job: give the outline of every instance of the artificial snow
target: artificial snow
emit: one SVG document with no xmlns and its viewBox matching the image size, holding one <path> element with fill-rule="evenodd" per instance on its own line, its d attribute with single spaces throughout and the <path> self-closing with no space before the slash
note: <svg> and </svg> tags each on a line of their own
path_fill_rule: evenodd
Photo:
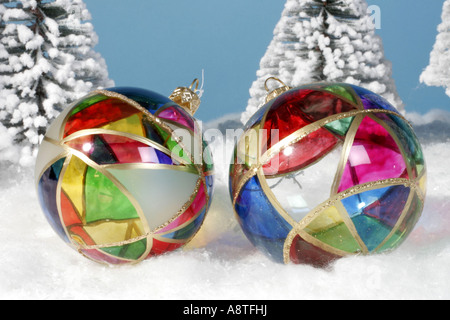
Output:
<svg viewBox="0 0 450 320">
<path fill-rule="evenodd" d="M 235 219 L 227 189 L 228 163 L 232 145 L 225 144 L 226 140 L 216 139 L 212 144 L 216 167 L 216 185 L 213 203 L 202 229 L 188 247 L 141 263 L 135 266 L 111 267 L 100 265 L 85 258 L 63 243 L 47 222 L 40 208 L 34 186 L 32 169 L 21 169 L 2 166 L 0 173 L 0 200 L 3 218 L 0 227 L 0 299 L 178 299 L 239 300 L 248 299 L 288 300 L 307 299 L 450 299 L 450 276 L 448 269 L 450 262 L 450 174 L 447 166 L 450 155 L 450 122 L 442 123 L 444 110 L 423 116 L 423 123 L 419 123 L 417 128 L 423 145 L 428 167 L 428 195 L 423 216 L 407 241 L 398 249 L 390 253 L 370 256 L 358 256 L 341 259 L 325 270 L 303 265 L 282 265 L 273 262 L 253 247 L 243 234 Z M 205 124 L 205 128 L 221 128 L 230 127 L 239 122 L 239 115 L 233 115 Z M 420 119 L 416 113 L 409 118 Z"/>
</svg>

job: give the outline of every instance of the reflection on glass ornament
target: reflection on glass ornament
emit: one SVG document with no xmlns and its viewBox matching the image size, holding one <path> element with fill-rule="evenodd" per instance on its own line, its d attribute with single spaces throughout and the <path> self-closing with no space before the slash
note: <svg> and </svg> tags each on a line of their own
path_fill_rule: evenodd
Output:
<svg viewBox="0 0 450 320">
<path fill-rule="evenodd" d="M 41 144 L 36 164 L 36 185 L 41 206 L 49 223 L 63 240 L 84 256 L 97 262 L 113 265 L 132 264 L 182 247 L 192 239 L 201 227 L 211 202 L 213 183 L 213 166 L 210 151 L 203 139 L 201 130 L 193 116 L 200 103 L 197 88 L 193 89 L 194 82 L 190 88 L 179 88 L 168 98 L 150 91 L 134 88 L 117 88 L 95 91 L 66 108 L 50 126 Z"/>
<path fill-rule="evenodd" d="M 245 126 L 244 133 L 236 144 L 230 170 L 230 192 L 237 218 L 245 234 L 254 245 L 274 260 L 283 263 L 306 264 L 323 267 L 340 258 L 352 255 L 380 253 L 397 248 L 410 234 L 422 213 L 426 191 L 426 168 L 422 149 L 412 127 L 398 111 L 379 95 L 354 85 L 331 83 L 318 83 L 291 89 L 285 85 L 269 94 L 265 105 L 258 110 Z"/>
</svg>

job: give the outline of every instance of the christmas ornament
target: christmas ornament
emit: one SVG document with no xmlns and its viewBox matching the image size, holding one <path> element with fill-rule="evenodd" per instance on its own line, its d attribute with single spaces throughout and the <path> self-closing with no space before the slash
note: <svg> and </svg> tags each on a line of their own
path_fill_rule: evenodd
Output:
<svg viewBox="0 0 450 320">
<path fill-rule="evenodd" d="M 197 80 L 188 88 L 177 88 L 170 99 L 153 92 L 136 88 L 117 88 L 95 91 L 66 108 L 49 128 L 41 144 L 36 164 L 37 190 L 42 208 L 50 224 L 62 239 L 86 257 L 98 262 L 116 265 L 133 263 L 180 248 L 192 239 L 201 226 L 211 202 L 213 183 L 213 166 L 210 151 L 203 139 L 201 130 L 193 116 L 200 103 Z"/>
<path fill-rule="evenodd" d="M 236 145 L 230 171 L 230 191 L 237 218 L 246 236 L 259 249 L 278 262 L 324 266 L 339 258 L 351 255 L 380 253 L 398 247 L 408 236 L 417 222 L 423 209 L 426 190 L 426 168 L 421 146 L 411 126 L 400 113 L 379 95 L 357 86 L 340 83 L 317 83 L 296 88 L 290 88 L 284 85 L 269 94 L 266 103 L 249 121 Z"/>
</svg>

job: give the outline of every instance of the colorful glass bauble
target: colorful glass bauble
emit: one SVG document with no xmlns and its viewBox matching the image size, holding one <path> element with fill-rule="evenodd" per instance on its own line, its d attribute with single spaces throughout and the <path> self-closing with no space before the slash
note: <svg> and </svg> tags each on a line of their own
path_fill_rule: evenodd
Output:
<svg viewBox="0 0 450 320">
<path fill-rule="evenodd" d="M 340 258 L 351 255 L 380 253 L 398 247 L 412 231 L 422 213 L 426 191 L 426 167 L 421 146 L 411 126 L 399 112 L 379 95 L 354 85 L 331 83 L 317 83 L 296 88 L 284 87 L 270 95 L 266 104 L 255 113 L 245 126 L 244 133 L 236 144 L 230 171 L 230 191 L 237 218 L 245 234 L 254 245 L 276 261 L 283 263 L 306 264 L 322 267 Z"/>
<path fill-rule="evenodd" d="M 199 98 L 191 88 L 180 88 L 170 99 L 154 92 L 136 88 L 117 88 L 95 91 L 66 108 L 50 126 L 41 144 L 36 164 L 36 184 L 41 205 L 46 217 L 53 228 L 62 239 L 84 256 L 98 262 L 114 265 L 135 263 L 182 247 L 192 239 L 201 227 L 211 202 L 213 185 L 213 166 L 211 154 L 192 113 L 198 108 Z M 188 101 L 179 95 L 187 92 L 193 94 Z M 183 106 L 176 104 L 174 100 L 182 102 Z"/>
</svg>

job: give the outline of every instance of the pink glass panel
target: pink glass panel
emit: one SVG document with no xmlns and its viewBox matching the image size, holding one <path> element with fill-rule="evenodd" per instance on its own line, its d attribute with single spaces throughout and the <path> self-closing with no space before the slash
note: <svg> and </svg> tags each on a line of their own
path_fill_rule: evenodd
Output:
<svg viewBox="0 0 450 320">
<path fill-rule="evenodd" d="M 186 112 L 175 106 L 172 106 L 162 111 L 158 115 L 159 118 L 173 121 L 193 130 L 195 129 L 194 122 Z"/>
<path fill-rule="evenodd" d="M 338 193 L 357 185 L 375 181 L 393 178 L 407 178 L 407 168 L 404 159 L 398 146 L 387 130 L 382 126 L 370 118 L 366 117 L 362 122 L 356 134 L 354 143 L 349 154 L 349 158 L 342 176 L 341 182 Z"/>
</svg>

